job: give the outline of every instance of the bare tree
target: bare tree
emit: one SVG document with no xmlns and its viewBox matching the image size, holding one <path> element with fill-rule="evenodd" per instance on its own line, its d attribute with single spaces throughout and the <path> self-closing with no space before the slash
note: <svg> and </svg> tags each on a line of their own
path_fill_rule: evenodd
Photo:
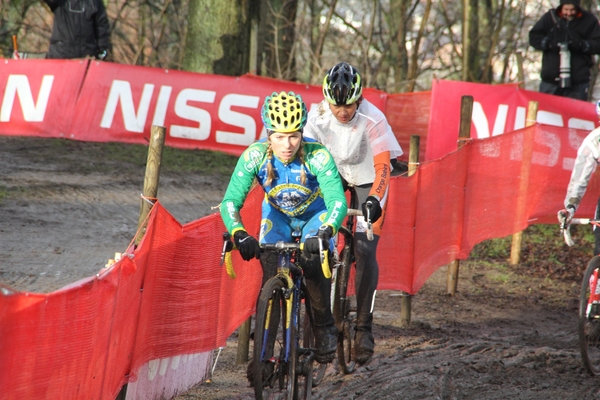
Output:
<svg viewBox="0 0 600 400">
<path fill-rule="evenodd" d="M 233 1 L 211 0 L 190 0 L 188 18 L 188 32 L 186 40 L 183 68 L 190 71 L 228 75 L 241 75 L 249 71 L 251 21 L 250 10 L 257 7 L 254 0 L 237 0 Z"/>
<path fill-rule="evenodd" d="M 529 83 L 539 75 L 541 54 L 528 46 L 528 31 L 543 13 L 556 6 L 557 0 L 464 0 L 458 3 L 442 0 L 282 0 L 104 0 L 110 20 L 114 62 L 174 69 L 181 69 L 230 75 L 241 75 L 251 70 L 260 75 L 315 84 L 320 83 L 326 70 L 340 61 L 347 61 L 360 69 L 366 86 L 375 87 L 390 93 L 429 90 L 434 78 L 490 83 L 515 82 L 521 79 Z M 18 34 L 20 48 L 30 52 L 47 51 L 52 25 L 53 14 L 37 0 L 0 0 L 0 51 L 8 58 L 12 49 L 11 35 Z M 582 6 L 597 13 L 598 0 L 582 0 Z M 463 15 L 466 10 L 469 14 L 466 21 Z"/>
</svg>

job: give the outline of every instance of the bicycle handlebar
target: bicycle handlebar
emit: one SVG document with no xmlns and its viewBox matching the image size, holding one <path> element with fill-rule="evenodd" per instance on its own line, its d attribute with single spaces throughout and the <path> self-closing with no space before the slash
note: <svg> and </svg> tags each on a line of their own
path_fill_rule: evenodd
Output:
<svg viewBox="0 0 600 400">
<path fill-rule="evenodd" d="M 299 243 L 293 242 L 287 243 L 282 241 L 278 241 L 280 242 L 265 244 L 260 244 L 260 248 L 264 250 L 275 250 L 286 251 L 301 250 L 303 247 L 303 243 Z"/>
<path fill-rule="evenodd" d="M 586 225 L 590 224 L 600 226 L 600 220 L 593 219 L 587 218 L 572 218 L 571 221 L 560 224 L 562 233 L 566 244 L 570 247 L 574 245 L 574 242 L 571 235 L 570 230 L 570 226 L 574 224 L 579 225 Z"/>
<path fill-rule="evenodd" d="M 225 263 L 227 272 L 230 278 L 234 279 L 236 275 L 232 265 L 230 253 L 233 248 L 233 243 L 231 239 L 231 235 L 226 231 L 223 235 L 223 246 L 221 254 L 220 265 Z M 268 244 L 260 244 L 260 248 L 263 250 L 290 251 L 303 249 L 303 243 L 298 243 L 292 242 L 288 243 L 281 241 L 280 242 Z M 321 240 L 319 243 L 319 254 L 324 275 L 327 279 L 331 277 L 331 272 L 329 264 L 328 250 L 323 248 Z M 367 227 L 366 234 L 369 241 L 373 241 L 373 232 L 372 223 L 370 220 L 370 214 L 372 206 L 372 202 L 368 201 L 366 205 L 367 213 L 365 220 L 367 223 Z M 347 216 L 364 216 L 362 210 L 354 209 L 348 209 Z"/>
<path fill-rule="evenodd" d="M 365 218 L 365 220 L 367 223 L 367 228 L 366 233 L 368 241 L 372 241 L 374 237 L 373 236 L 373 231 L 372 224 L 369 217 Z M 364 216 L 362 210 L 354 209 L 348 209 L 347 216 Z M 367 210 L 369 214 L 370 212 L 370 207 L 372 207 L 372 203 L 368 201 L 367 206 Z"/>
</svg>

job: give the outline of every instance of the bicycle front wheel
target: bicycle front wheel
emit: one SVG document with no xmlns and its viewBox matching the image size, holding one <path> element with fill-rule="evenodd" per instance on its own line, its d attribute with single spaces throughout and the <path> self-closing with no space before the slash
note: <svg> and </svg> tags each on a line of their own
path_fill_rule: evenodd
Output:
<svg viewBox="0 0 600 400">
<path fill-rule="evenodd" d="M 273 277 L 266 282 L 262 288 L 257 306 L 254 339 L 252 378 L 256 400 L 269 399 L 293 399 L 295 382 L 294 378 L 295 368 L 295 360 L 291 360 L 292 364 L 288 363 L 289 353 L 294 353 L 295 349 L 290 347 L 294 340 L 290 341 L 286 335 L 285 324 L 288 306 L 284 294 L 287 285 L 278 277 Z"/>
<path fill-rule="evenodd" d="M 590 375 L 595 376 L 600 374 L 600 286 L 598 279 L 600 276 L 600 256 L 595 256 L 588 264 L 587 268 L 584 275 L 581 287 L 578 328 L 580 349 L 583 363 L 585 368 Z"/>
</svg>

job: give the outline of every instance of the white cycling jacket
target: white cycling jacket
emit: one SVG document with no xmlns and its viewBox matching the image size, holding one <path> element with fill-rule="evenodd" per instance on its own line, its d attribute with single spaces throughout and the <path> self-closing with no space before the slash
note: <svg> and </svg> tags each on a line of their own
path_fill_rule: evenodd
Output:
<svg viewBox="0 0 600 400">
<path fill-rule="evenodd" d="M 385 151 L 390 151 L 390 159 L 394 159 L 400 156 L 403 152 L 394 135 L 384 114 L 364 97 L 353 119 L 346 124 L 340 123 L 331 112 L 328 101 L 324 100 L 309 112 L 307 125 L 304 129 L 304 136 L 315 139 L 325 145 L 335 159 L 340 175 L 350 184 L 356 186 L 374 182 L 376 176 L 373 161 L 373 157 Z"/>
<path fill-rule="evenodd" d="M 574 204 L 577 208 L 586 191 L 590 179 L 597 166 L 600 155 L 600 128 L 596 128 L 588 134 L 579 148 L 564 202 L 565 207 L 569 204 Z"/>
</svg>

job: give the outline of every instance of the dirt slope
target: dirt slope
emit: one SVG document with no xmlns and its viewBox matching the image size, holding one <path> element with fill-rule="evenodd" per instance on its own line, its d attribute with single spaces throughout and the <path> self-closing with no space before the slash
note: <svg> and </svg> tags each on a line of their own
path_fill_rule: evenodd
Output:
<svg viewBox="0 0 600 400">
<path fill-rule="evenodd" d="M 457 295 L 446 296 L 446 267 L 439 269 L 412 300 L 412 324 L 404 330 L 399 323 L 401 298 L 398 293 L 386 291 L 377 295 L 375 320 L 376 354 L 370 363 L 348 376 L 340 375 L 331 365 L 325 381 L 312 392 L 314 399 L 600 399 L 600 380 L 587 376 L 582 367 L 577 341 L 576 318 L 580 271 L 585 263 L 585 252 L 563 251 L 559 258 L 565 265 L 549 268 L 547 252 L 526 250 L 528 263 L 518 271 L 501 263 L 465 262 L 461 264 Z M 19 290 L 49 292 L 97 272 L 115 252 L 123 251 L 135 233 L 144 173 L 143 165 L 107 157 L 101 144 L 29 138 L 0 138 L 0 282 Z M 161 175 L 159 197 L 165 206 L 182 224 L 211 213 L 210 207 L 219 203 L 227 183 L 223 176 L 164 171 Z M 211 380 L 177 399 L 252 399 L 252 391 L 245 380 L 245 365 L 236 365 L 236 337 L 235 333 L 220 356 Z"/>
</svg>

